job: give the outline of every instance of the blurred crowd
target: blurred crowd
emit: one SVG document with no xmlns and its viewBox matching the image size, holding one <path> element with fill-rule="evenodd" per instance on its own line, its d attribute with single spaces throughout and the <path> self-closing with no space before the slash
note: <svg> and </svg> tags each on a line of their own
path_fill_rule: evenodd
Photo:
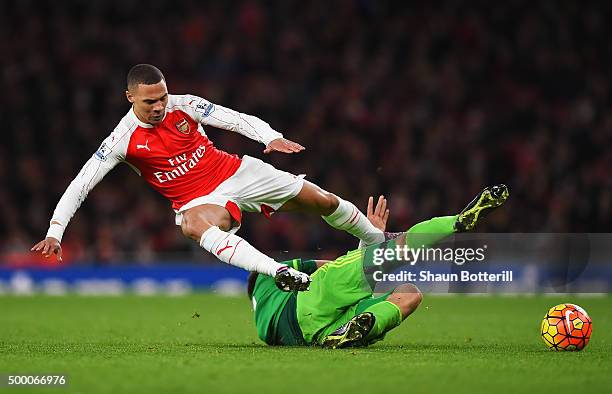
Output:
<svg viewBox="0 0 612 394">
<path fill-rule="evenodd" d="M 53 208 L 73 177 L 130 107 L 124 96 L 126 72 L 136 63 L 151 63 L 163 70 L 171 93 L 192 93 L 211 101 L 262 118 L 287 137 L 306 146 L 307 151 L 296 155 L 262 154 L 263 146 L 239 135 L 212 129 L 206 131 L 216 146 L 233 153 L 253 155 L 310 180 L 365 209 L 368 195 L 385 194 L 391 209 L 390 230 L 400 230 L 429 217 L 456 213 L 486 184 L 507 182 L 512 193 L 508 206 L 492 215 L 480 231 L 507 232 L 609 232 L 612 222 L 612 112 L 610 90 L 612 81 L 611 8 L 607 2 L 545 1 L 472 2 L 304 1 L 99 1 L 30 1 L 3 3 L 0 26 L 2 144 L 0 148 L 0 250 L 6 262 L 35 259 L 27 250 L 45 235 Z M 116 168 L 93 190 L 68 227 L 63 244 L 68 261 L 93 261 L 112 264 L 123 261 L 186 260 L 215 260 L 181 235 L 169 203 L 155 193 L 127 165 Z M 279 259 L 285 255 L 325 253 L 331 255 L 356 246 L 356 241 L 313 216 L 278 214 L 270 220 L 248 213 L 239 235 Z"/>
</svg>

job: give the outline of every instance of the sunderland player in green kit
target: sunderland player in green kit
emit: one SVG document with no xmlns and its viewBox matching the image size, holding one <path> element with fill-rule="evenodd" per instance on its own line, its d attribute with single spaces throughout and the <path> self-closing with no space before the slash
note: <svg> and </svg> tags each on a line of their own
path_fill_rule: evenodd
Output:
<svg viewBox="0 0 612 394">
<path fill-rule="evenodd" d="M 483 210 L 498 208 L 505 202 L 509 194 L 505 184 L 485 188 L 459 215 L 438 217 L 416 224 L 404 233 L 398 233 L 395 239 L 349 252 L 333 261 L 295 259 L 283 262 L 288 267 L 309 274 L 312 280 L 308 291 L 285 292 L 293 285 L 291 276 L 278 275 L 274 278 L 253 273 L 249 277 L 248 292 L 253 304 L 258 337 L 270 345 L 320 345 L 325 347 L 338 348 L 353 346 L 366 346 L 382 339 L 386 333 L 396 327 L 417 308 L 423 296 L 415 285 L 404 283 L 388 293 L 375 297 L 373 291 L 375 283 L 368 273 L 372 268 L 381 268 L 374 263 L 374 251 L 381 248 L 407 248 L 430 247 L 453 233 L 473 230 Z M 374 201 L 369 201 L 367 215 L 372 224 L 384 231 L 388 215 L 385 200 L 381 196 L 375 210 L 371 209 Z"/>
</svg>

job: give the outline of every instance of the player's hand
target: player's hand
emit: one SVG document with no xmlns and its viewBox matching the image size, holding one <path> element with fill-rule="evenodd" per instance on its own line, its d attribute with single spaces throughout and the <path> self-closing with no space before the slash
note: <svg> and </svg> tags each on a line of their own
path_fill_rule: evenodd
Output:
<svg viewBox="0 0 612 394">
<path fill-rule="evenodd" d="M 374 199 L 371 195 L 368 200 L 367 213 L 367 219 L 371 222 L 373 226 L 379 229 L 384 232 L 386 229 L 387 222 L 390 212 L 387 208 L 387 201 L 382 194 L 378 199 L 375 209 L 373 203 Z"/>
<path fill-rule="evenodd" d="M 307 274 L 288 267 L 284 266 L 278 269 L 274 277 L 275 283 L 278 288 L 283 291 L 304 291 L 309 290 L 309 286 L 311 282 L 310 278 Z"/>
<path fill-rule="evenodd" d="M 45 258 L 49 257 L 53 254 L 55 254 L 58 261 L 61 262 L 62 260 L 62 249 L 60 243 L 56 238 L 50 237 L 46 237 L 44 240 L 39 242 L 32 247 L 30 251 L 38 252 L 40 251 Z"/>
<path fill-rule="evenodd" d="M 268 154 L 275 151 L 286 153 L 297 153 L 305 150 L 305 147 L 295 142 L 288 140 L 284 138 L 279 138 L 270 142 L 267 146 L 263 153 Z"/>
</svg>

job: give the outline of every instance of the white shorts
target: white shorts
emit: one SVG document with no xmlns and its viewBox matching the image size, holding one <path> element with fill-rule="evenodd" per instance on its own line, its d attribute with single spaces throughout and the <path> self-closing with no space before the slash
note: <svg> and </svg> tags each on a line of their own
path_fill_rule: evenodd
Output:
<svg viewBox="0 0 612 394">
<path fill-rule="evenodd" d="M 260 212 L 269 216 L 300 192 L 304 184 L 304 175 L 297 176 L 277 169 L 271 165 L 256 158 L 245 155 L 237 172 L 221 183 L 217 188 L 207 195 L 196 198 L 183 205 L 176 213 L 175 223 L 181 226 L 183 212 L 194 207 L 206 204 L 218 205 L 226 208 L 232 217 L 234 224 L 230 232 L 234 233 L 239 229 L 241 221 L 241 212 Z"/>
</svg>

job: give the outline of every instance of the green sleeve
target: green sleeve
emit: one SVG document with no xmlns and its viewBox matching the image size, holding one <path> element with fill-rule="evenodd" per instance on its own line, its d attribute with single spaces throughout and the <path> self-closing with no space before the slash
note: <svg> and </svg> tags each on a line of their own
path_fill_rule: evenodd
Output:
<svg viewBox="0 0 612 394">
<path fill-rule="evenodd" d="M 290 260 L 278 262 L 281 264 L 283 264 L 302 272 L 310 275 L 310 274 L 314 273 L 317 269 L 317 265 L 316 260 L 303 260 L 300 258 Z"/>
<path fill-rule="evenodd" d="M 371 245 L 363 249 L 363 264 L 364 268 L 369 268 L 373 266 L 377 266 L 375 255 L 376 254 L 376 250 L 380 249 L 384 250 L 385 249 L 393 249 L 397 246 L 395 240 L 389 240 L 384 242 Z"/>
</svg>

